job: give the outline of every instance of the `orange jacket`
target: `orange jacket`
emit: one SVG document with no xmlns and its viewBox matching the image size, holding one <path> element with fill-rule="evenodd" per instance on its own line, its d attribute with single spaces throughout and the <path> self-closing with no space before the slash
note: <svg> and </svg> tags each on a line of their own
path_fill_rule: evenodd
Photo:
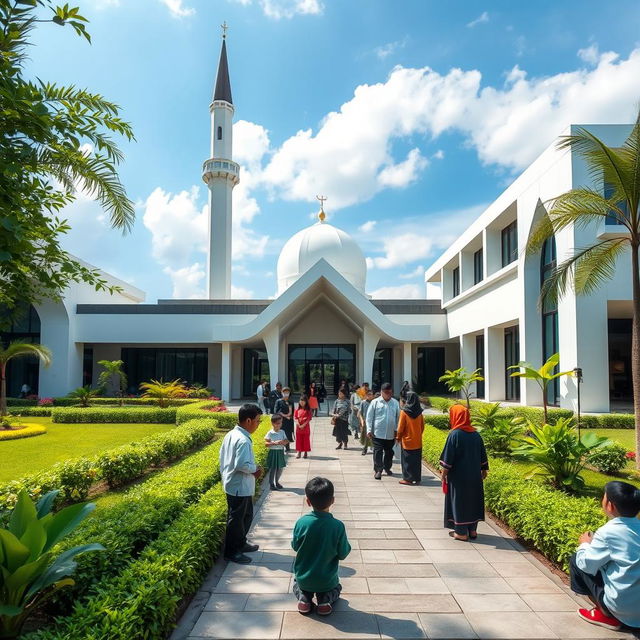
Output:
<svg viewBox="0 0 640 640">
<path fill-rule="evenodd" d="M 397 432 L 397 439 L 401 444 L 402 448 L 408 450 L 422 449 L 422 434 L 424 430 L 424 420 L 422 415 L 415 418 L 410 418 L 407 413 L 401 410 L 400 415 Z"/>
</svg>

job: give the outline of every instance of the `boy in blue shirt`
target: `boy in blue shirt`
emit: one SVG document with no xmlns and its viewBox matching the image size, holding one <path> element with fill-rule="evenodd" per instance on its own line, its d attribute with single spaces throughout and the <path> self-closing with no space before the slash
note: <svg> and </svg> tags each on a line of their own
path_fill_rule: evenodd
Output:
<svg viewBox="0 0 640 640">
<path fill-rule="evenodd" d="M 339 582 L 338 573 L 339 561 L 345 559 L 351 550 L 344 524 L 330 513 L 330 509 L 334 502 L 334 486 L 327 478 L 315 477 L 309 481 L 305 487 L 306 501 L 313 511 L 301 517 L 294 526 L 292 547 L 297 553 L 294 565 L 294 580 L 293 591 L 298 600 L 298 611 L 305 615 L 311 612 L 314 593 L 317 601 L 317 614 L 328 615 L 332 612 L 332 605 L 339 598 L 342 588 Z"/>
<path fill-rule="evenodd" d="M 588 532 L 579 537 L 580 546 L 570 560 L 571 589 L 576 593 L 587 596 L 595 606 L 591 609 L 579 609 L 578 614 L 584 621 L 613 630 L 619 630 L 622 623 L 632 627 L 640 627 L 640 520 L 636 517 L 640 511 L 640 490 L 627 482 L 613 481 L 606 484 L 602 505 L 609 521 L 594 533 Z"/>
</svg>

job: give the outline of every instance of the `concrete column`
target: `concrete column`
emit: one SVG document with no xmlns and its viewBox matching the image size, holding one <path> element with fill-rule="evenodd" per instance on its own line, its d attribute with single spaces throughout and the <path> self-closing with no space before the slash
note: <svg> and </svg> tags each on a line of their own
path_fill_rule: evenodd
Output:
<svg viewBox="0 0 640 640">
<path fill-rule="evenodd" d="M 503 401 L 505 398 L 505 363 L 504 340 L 504 329 L 500 327 L 490 327 L 485 330 L 485 395 L 487 401 Z"/>
<path fill-rule="evenodd" d="M 243 394 L 242 382 L 243 350 L 242 346 L 234 346 L 231 350 L 231 399 L 237 399 L 241 398 Z"/>
<path fill-rule="evenodd" d="M 231 399 L 231 346 L 229 342 L 223 342 L 221 346 L 221 385 L 220 396 L 222 400 L 228 403 Z"/>
<path fill-rule="evenodd" d="M 271 386 L 273 389 L 279 378 L 279 366 L 280 336 L 279 327 L 275 326 L 267 330 L 263 336 L 265 346 L 269 363 L 270 381 Z"/>
<path fill-rule="evenodd" d="M 472 372 L 476 369 L 475 348 L 475 335 L 469 334 L 460 335 L 460 361 L 461 367 L 464 367 L 468 372 Z M 472 397 L 476 397 L 476 385 L 474 382 L 471 386 L 470 391 Z"/>
<path fill-rule="evenodd" d="M 373 360 L 374 362 L 375 352 L 381 335 L 373 328 L 369 325 L 365 325 L 363 332 L 363 382 L 368 382 L 372 386 Z"/>
<path fill-rule="evenodd" d="M 403 345 L 403 381 L 406 380 L 412 385 L 412 344 L 409 342 L 404 342 Z"/>
</svg>

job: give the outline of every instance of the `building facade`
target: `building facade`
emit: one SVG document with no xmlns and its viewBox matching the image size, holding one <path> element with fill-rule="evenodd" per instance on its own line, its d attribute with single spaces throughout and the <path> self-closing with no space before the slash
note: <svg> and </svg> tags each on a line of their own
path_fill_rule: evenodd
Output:
<svg viewBox="0 0 640 640">
<path fill-rule="evenodd" d="M 284 246 L 277 263 L 278 295 L 274 300 L 231 300 L 231 250 L 232 190 L 241 178 L 241 168 L 233 161 L 232 122 L 234 112 L 226 48 L 224 40 L 211 105 L 211 157 L 203 164 L 203 177 L 210 194 L 208 300 L 161 300 L 156 304 L 144 304 L 144 292 L 103 273 L 108 282 L 122 289 L 112 296 L 78 283 L 70 286 L 61 302 L 48 301 L 32 308 L 0 338 L 5 342 L 15 338 L 45 344 L 53 351 L 53 364 L 47 369 L 28 359 L 11 364 L 8 373 L 9 395 L 17 395 L 24 381 L 40 396 L 60 396 L 79 386 L 97 383 L 101 360 L 123 359 L 131 393 L 137 393 L 140 381 L 176 378 L 208 386 L 226 401 L 252 397 L 260 380 L 280 381 L 300 393 L 312 381 L 323 383 L 331 395 L 342 381 L 392 382 L 396 389 L 407 379 L 420 391 L 443 393 L 439 378 L 447 368 L 481 368 L 486 379 L 473 390 L 478 398 L 538 405 L 543 401 L 536 384 L 509 377 L 507 367 L 525 359 L 537 368 L 551 353 L 560 352 L 561 369 L 583 368 L 582 407 L 585 411 L 609 411 L 611 400 L 625 400 L 631 393 L 630 371 L 631 291 L 629 260 L 621 259 L 614 281 L 589 297 L 566 296 L 556 307 L 537 308 L 540 288 L 553 265 L 595 239 L 622 233 L 624 229 L 607 221 L 597 229 L 566 229 L 534 256 L 524 252 L 532 227 L 544 215 L 548 200 L 574 187 L 594 184 L 581 160 L 569 151 L 558 151 L 554 143 L 503 192 L 425 272 L 426 285 L 440 285 L 440 299 L 373 300 L 365 293 L 367 270 L 364 254 L 350 235 L 328 223 L 322 207 L 317 222 L 295 234 Z M 575 409 L 578 390 L 574 378 L 563 378 L 549 393 L 549 403 Z M 588 127 L 610 145 L 622 144 L 631 126 L 605 125 Z"/>
</svg>

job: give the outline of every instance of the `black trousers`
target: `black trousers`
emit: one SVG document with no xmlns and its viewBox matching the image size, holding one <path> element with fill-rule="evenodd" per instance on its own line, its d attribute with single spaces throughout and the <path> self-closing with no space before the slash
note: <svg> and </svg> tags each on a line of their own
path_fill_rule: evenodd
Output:
<svg viewBox="0 0 640 640">
<path fill-rule="evenodd" d="M 410 482 L 420 483 L 421 481 L 422 449 L 415 449 L 413 450 L 401 449 L 401 460 L 403 479 Z"/>
<path fill-rule="evenodd" d="M 603 603 L 604 589 L 604 580 L 599 570 L 595 576 L 585 572 L 578 567 L 576 563 L 576 556 L 574 553 L 570 558 L 569 564 L 570 572 L 570 582 L 571 588 L 574 593 L 591 597 L 598 605 L 604 614 L 610 617 L 614 617 Z"/>
<path fill-rule="evenodd" d="M 395 439 L 385 439 L 373 437 L 373 459 L 374 471 L 378 472 L 383 470 L 390 471 L 392 466 L 394 454 L 393 449 L 395 443 Z"/>
<path fill-rule="evenodd" d="M 250 528 L 253 517 L 253 496 L 234 496 L 226 494 L 228 508 L 227 517 L 227 523 L 225 537 L 225 556 L 229 557 L 241 552 L 247 540 L 247 534 Z"/>
</svg>

